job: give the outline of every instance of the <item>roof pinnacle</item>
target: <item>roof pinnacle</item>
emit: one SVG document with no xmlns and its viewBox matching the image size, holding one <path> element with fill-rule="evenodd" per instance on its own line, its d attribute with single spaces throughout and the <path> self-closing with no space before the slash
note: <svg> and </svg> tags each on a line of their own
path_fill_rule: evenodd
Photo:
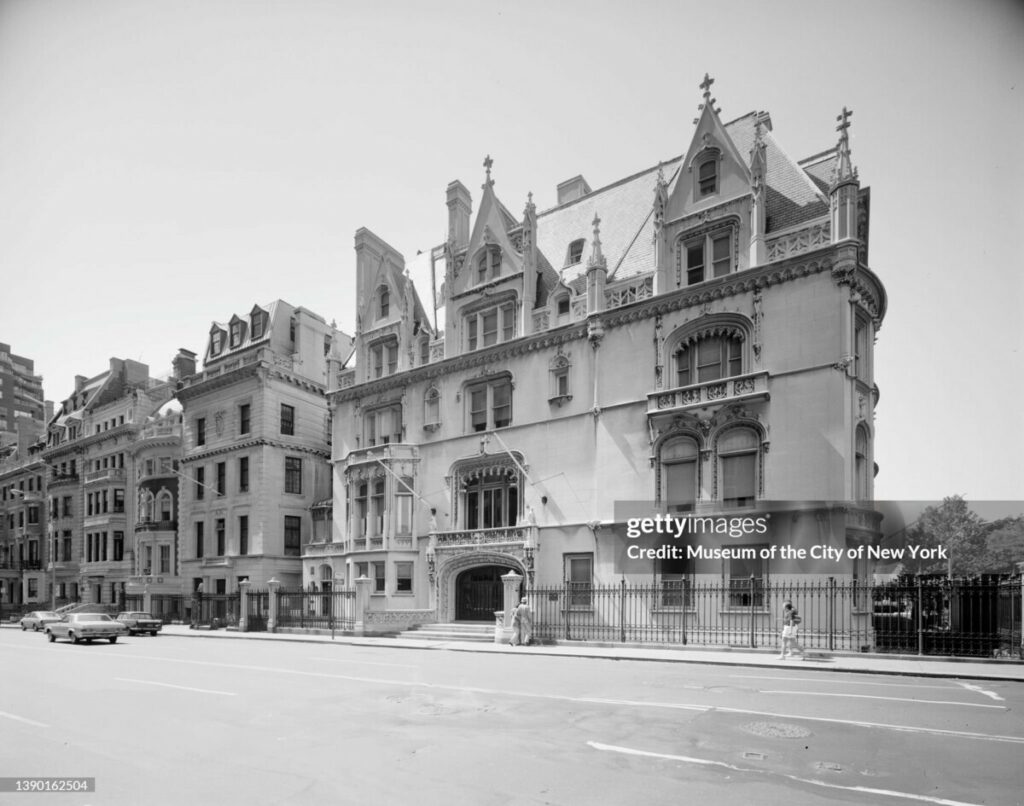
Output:
<svg viewBox="0 0 1024 806">
<path fill-rule="evenodd" d="M 485 186 L 493 186 L 494 182 L 491 177 L 491 168 L 493 164 L 493 160 L 488 153 L 483 162 L 486 172 Z"/>
<path fill-rule="evenodd" d="M 834 174 L 833 184 L 848 180 L 857 178 L 857 170 L 852 165 L 848 131 L 851 125 L 849 119 L 854 112 L 844 106 L 840 114 L 835 118 L 839 124 L 836 129 L 840 134 L 839 141 L 837 145 L 837 162 Z"/>
</svg>

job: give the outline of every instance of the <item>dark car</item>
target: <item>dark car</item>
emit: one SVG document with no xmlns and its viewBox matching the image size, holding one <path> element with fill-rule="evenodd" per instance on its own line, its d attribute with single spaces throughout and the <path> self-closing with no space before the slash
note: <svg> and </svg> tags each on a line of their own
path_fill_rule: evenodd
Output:
<svg viewBox="0 0 1024 806">
<path fill-rule="evenodd" d="M 90 642 L 94 639 L 108 639 L 111 644 L 116 643 L 118 637 L 127 633 L 127 627 L 106 614 L 81 612 L 67 614 L 59 621 L 48 624 L 45 629 L 49 641 L 53 642 L 58 638 L 65 638 L 77 644 L 83 641 Z"/>
<path fill-rule="evenodd" d="M 117 621 L 121 623 L 127 628 L 129 635 L 134 635 L 140 633 L 148 633 L 153 637 L 162 629 L 162 621 L 154 617 L 149 613 L 138 611 L 120 612 L 117 617 Z"/>
</svg>

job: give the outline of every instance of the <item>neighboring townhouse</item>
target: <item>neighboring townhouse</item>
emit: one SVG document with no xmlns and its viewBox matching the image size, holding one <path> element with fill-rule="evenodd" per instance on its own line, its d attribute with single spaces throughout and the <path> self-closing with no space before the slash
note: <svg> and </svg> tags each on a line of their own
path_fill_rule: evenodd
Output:
<svg viewBox="0 0 1024 806">
<path fill-rule="evenodd" d="M 201 371 L 195 371 L 195 353 L 179 352 L 178 365 L 192 364 L 178 385 L 176 396 L 183 408 L 184 444 L 181 466 L 178 527 L 181 572 L 187 593 L 225 594 L 235 592 L 243 579 L 261 586 L 274 578 L 288 588 L 302 583 L 301 552 L 313 534 L 312 506 L 330 496 L 330 424 L 326 398 L 328 360 L 336 351 L 340 356 L 351 350 L 351 340 L 317 314 L 280 300 L 255 306 L 245 315 L 211 325 Z"/>
<path fill-rule="evenodd" d="M 52 579 L 58 600 L 123 605 L 126 587 L 136 573 L 134 532 L 136 522 L 137 482 L 134 446 L 152 415 L 172 397 L 174 382 L 151 377 L 147 364 L 111 357 L 108 370 L 91 378 L 76 376 L 74 391 L 63 401 L 48 424 L 43 458 L 49 468 L 47 486 L 51 509 L 50 538 L 58 548 Z"/>
</svg>

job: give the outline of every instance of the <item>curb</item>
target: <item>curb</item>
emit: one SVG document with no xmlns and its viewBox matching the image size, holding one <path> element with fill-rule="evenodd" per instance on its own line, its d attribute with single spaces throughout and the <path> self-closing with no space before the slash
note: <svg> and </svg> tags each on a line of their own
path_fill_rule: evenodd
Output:
<svg viewBox="0 0 1024 806">
<path fill-rule="evenodd" d="M 538 646 L 539 652 L 534 652 L 527 648 L 513 648 L 502 645 L 449 641 L 440 642 L 420 641 L 413 643 L 396 643 L 393 639 L 340 636 L 332 641 L 321 636 L 309 637 L 292 633 L 285 639 L 275 637 L 271 634 L 252 633 L 246 634 L 222 634 L 218 631 L 204 631 L 200 634 L 162 632 L 160 635 L 183 638 L 218 638 L 222 640 L 255 640 L 264 642 L 349 645 L 414 650 L 418 649 L 500 654 L 505 655 L 527 654 L 537 657 L 555 657 L 632 662 L 714 665 L 747 668 L 795 669 L 854 674 L 973 680 L 996 682 L 1023 683 L 1024 677 L 972 672 L 966 664 L 977 663 L 990 667 L 995 664 L 1012 663 L 990 659 L 975 661 L 959 657 L 950 661 L 965 664 L 963 673 L 920 669 L 861 668 L 842 665 L 841 660 L 847 657 L 865 657 L 859 653 L 835 657 L 831 655 L 812 656 L 813 660 L 780 662 L 773 658 L 765 658 L 764 662 L 739 658 L 712 658 L 685 656 L 685 650 L 660 650 L 681 652 L 679 657 L 649 657 L 596 652 L 578 652 L 557 644 Z M 726 656 L 739 650 L 729 647 L 701 649 Z M 892 656 L 892 660 L 906 663 L 924 660 L 918 656 Z M 608 646 L 581 644 L 579 650 L 606 650 Z M 944 658 L 926 658 L 930 662 L 939 662 Z M 830 665 L 818 665 L 823 660 Z"/>
</svg>

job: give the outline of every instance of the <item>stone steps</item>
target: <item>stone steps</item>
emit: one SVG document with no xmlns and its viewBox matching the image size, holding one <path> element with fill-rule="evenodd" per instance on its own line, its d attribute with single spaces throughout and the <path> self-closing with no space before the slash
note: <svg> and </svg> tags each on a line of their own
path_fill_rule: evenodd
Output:
<svg viewBox="0 0 1024 806">
<path fill-rule="evenodd" d="M 402 632 L 397 637 L 407 639 L 430 641 L 462 641 L 482 643 L 492 643 L 494 639 L 494 625 L 486 622 L 457 622 L 455 623 L 422 625 Z"/>
</svg>

